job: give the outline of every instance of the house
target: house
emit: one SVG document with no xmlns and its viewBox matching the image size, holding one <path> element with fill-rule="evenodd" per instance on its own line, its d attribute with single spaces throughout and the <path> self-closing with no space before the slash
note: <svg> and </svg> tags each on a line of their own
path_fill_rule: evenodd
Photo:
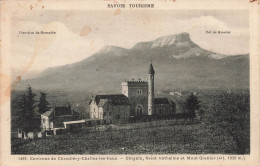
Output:
<svg viewBox="0 0 260 166">
<path fill-rule="evenodd" d="M 139 78 L 138 81 L 131 80 L 133 81 L 126 81 L 121 83 L 122 89 L 122 94 L 106 95 L 98 95 L 90 100 L 89 104 L 90 108 L 90 118 L 95 119 L 95 118 L 102 119 L 105 123 L 109 123 L 126 122 L 128 121 L 130 117 L 156 116 L 173 115 L 176 110 L 176 106 L 174 102 L 166 98 L 155 98 L 154 91 L 155 71 L 151 63 L 148 72 L 148 81 L 143 81 Z"/>
<path fill-rule="evenodd" d="M 90 109 L 90 118 L 93 119 L 101 119 L 103 124 L 107 124 L 124 122 L 129 120 L 130 114 L 130 108 L 131 104 L 129 98 L 122 94 L 115 94 L 113 95 L 97 95 L 94 99 L 93 96 L 90 102 L 89 101 Z"/>
<path fill-rule="evenodd" d="M 176 106 L 175 103 L 167 98 L 154 98 L 154 115 L 160 115 L 158 116 L 163 115 L 161 116 L 166 115 L 171 115 L 175 114 L 176 110 Z"/>
<path fill-rule="evenodd" d="M 57 130 L 65 129 L 64 122 L 80 120 L 79 118 L 79 114 L 73 110 L 72 110 L 70 106 L 66 107 L 56 107 L 52 108 L 48 111 L 44 112 L 46 113 L 41 114 L 41 130 L 42 132 L 46 132 L 47 135 L 51 135 L 53 134 L 55 135 Z"/>
</svg>

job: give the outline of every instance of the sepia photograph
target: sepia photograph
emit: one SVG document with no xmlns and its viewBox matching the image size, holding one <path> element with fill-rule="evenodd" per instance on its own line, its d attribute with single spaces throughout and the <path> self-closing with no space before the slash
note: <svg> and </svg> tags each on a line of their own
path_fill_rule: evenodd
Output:
<svg viewBox="0 0 260 166">
<path fill-rule="evenodd" d="M 1 127 L 0 138 L 0 165 L 148 165 L 257 165 L 259 161 L 259 111 L 260 79 L 259 32 L 259 4 L 258 0 L 245 2 L 232 0 L 227 2 L 206 2 L 202 0 L 195 2 L 187 0 L 110 0 L 63 2 L 42 0 L 1 2 L 1 23 L 0 90 Z"/>
<path fill-rule="evenodd" d="M 15 60 L 12 75 L 20 80 L 11 91 L 11 154 L 250 154 L 250 104 L 249 81 L 249 12 L 245 10 L 237 10 L 233 11 L 225 10 L 194 10 L 162 11 L 131 11 L 112 13 L 108 11 L 73 11 L 69 13 L 61 11 L 36 12 L 28 18 L 31 22 L 23 21 L 24 16 L 14 16 L 15 21 L 18 25 L 13 30 L 14 46 L 11 50 Z M 29 56 L 35 56 L 33 63 L 25 74 L 20 72 L 25 65 L 22 61 Z M 110 14 L 117 14 L 111 20 L 107 19 Z M 41 14 L 44 19 L 38 21 Z M 34 41 L 29 39 L 35 37 Z M 34 24 L 34 28 L 29 27 Z"/>
</svg>

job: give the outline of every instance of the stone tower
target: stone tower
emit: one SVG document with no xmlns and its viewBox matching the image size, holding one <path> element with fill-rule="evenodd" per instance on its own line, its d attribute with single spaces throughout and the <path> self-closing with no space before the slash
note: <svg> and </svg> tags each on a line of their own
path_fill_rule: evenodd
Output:
<svg viewBox="0 0 260 166">
<path fill-rule="evenodd" d="M 130 114 L 132 116 L 137 116 L 148 115 L 148 82 L 144 81 L 140 81 L 142 80 L 140 79 L 137 81 L 133 81 L 135 80 L 130 81 L 126 81 L 121 83 L 122 87 L 122 94 L 123 94 L 129 98 L 131 103 Z"/>
<path fill-rule="evenodd" d="M 154 77 L 155 71 L 154 71 L 152 63 L 151 62 L 150 67 L 148 73 L 148 115 L 153 115 L 154 113 Z"/>
</svg>

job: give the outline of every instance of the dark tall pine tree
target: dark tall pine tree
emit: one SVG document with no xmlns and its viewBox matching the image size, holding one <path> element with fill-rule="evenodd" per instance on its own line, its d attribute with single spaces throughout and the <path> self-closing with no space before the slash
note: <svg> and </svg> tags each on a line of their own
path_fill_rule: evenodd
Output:
<svg viewBox="0 0 260 166">
<path fill-rule="evenodd" d="M 49 107 L 48 106 L 49 104 L 47 100 L 46 99 L 46 95 L 48 94 L 41 92 L 40 101 L 38 105 L 39 109 L 39 113 L 41 114 L 46 112 L 47 110 L 48 112 Z"/>
<path fill-rule="evenodd" d="M 199 104 L 200 102 L 197 98 L 192 92 L 190 95 L 186 100 L 186 108 L 189 112 L 190 113 L 192 118 L 194 118 L 196 116 L 195 111 L 199 109 L 200 108 L 200 104 Z"/>
<path fill-rule="evenodd" d="M 27 120 L 29 124 L 28 129 L 28 130 L 32 130 L 31 131 L 37 128 L 38 126 L 37 120 L 35 114 L 36 116 L 36 113 L 34 109 L 35 107 L 35 101 L 34 99 L 36 95 L 32 92 L 32 89 L 30 85 L 27 88 L 27 103 L 28 115 Z"/>
<path fill-rule="evenodd" d="M 26 131 L 32 131 L 38 128 L 39 126 L 35 114 L 35 109 L 34 111 L 35 106 L 34 105 L 35 101 L 34 99 L 35 95 L 32 91 L 31 86 L 29 85 L 26 92 L 22 97 L 18 103 L 18 107 L 19 109 L 18 115 L 16 119 L 16 121 L 19 126 L 16 126 Z"/>
<path fill-rule="evenodd" d="M 15 119 L 16 123 L 13 123 L 17 125 L 16 127 L 26 130 L 25 129 L 29 128 L 28 127 L 28 121 L 26 120 L 28 115 L 27 108 L 27 103 L 26 96 L 24 93 L 22 97 L 18 102 L 17 105 L 18 105 L 19 111 L 17 113 L 17 118 Z"/>
</svg>

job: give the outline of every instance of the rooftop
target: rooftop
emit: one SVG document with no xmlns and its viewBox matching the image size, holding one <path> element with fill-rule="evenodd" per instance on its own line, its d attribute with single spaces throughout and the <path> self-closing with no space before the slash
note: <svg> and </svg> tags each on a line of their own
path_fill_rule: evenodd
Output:
<svg viewBox="0 0 260 166">
<path fill-rule="evenodd" d="M 41 115 L 49 117 L 51 115 L 56 116 L 60 116 L 73 115 L 75 112 L 70 109 L 72 108 L 68 107 L 56 107 L 52 108 L 48 111 L 44 112 L 46 113 L 41 114 Z"/>
<path fill-rule="evenodd" d="M 166 98 L 154 98 L 154 103 L 155 105 L 162 104 L 173 104 L 170 102 L 171 101 Z"/>
<path fill-rule="evenodd" d="M 98 95 L 95 97 L 95 101 L 97 105 L 102 106 L 107 102 L 111 103 L 111 104 L 116 106 L 117 105 L 131 105 L 131 103 L 129 99 L 129 98 L 122 94 L 114 94 L 110 95 Z"/>
<path fill-rule="evenodd" d="M 155 72 L 152 64 L 151 62 L 148 72 L 148 74 L 155 74 Z"/>
<path fill-rule="evenodd" d="M 70 107 L 56 107 L 54 108 L 55 114 L 55 116 L 70 115 L 72 114 L 71 109 Z"/>
<path fill-rule="evenodd" d="M 48 111 L 47 111 L 41 115 L 49 117 L 52 113 L 54 110 L 54 108 L 52 108 Z"/>
</svg>

